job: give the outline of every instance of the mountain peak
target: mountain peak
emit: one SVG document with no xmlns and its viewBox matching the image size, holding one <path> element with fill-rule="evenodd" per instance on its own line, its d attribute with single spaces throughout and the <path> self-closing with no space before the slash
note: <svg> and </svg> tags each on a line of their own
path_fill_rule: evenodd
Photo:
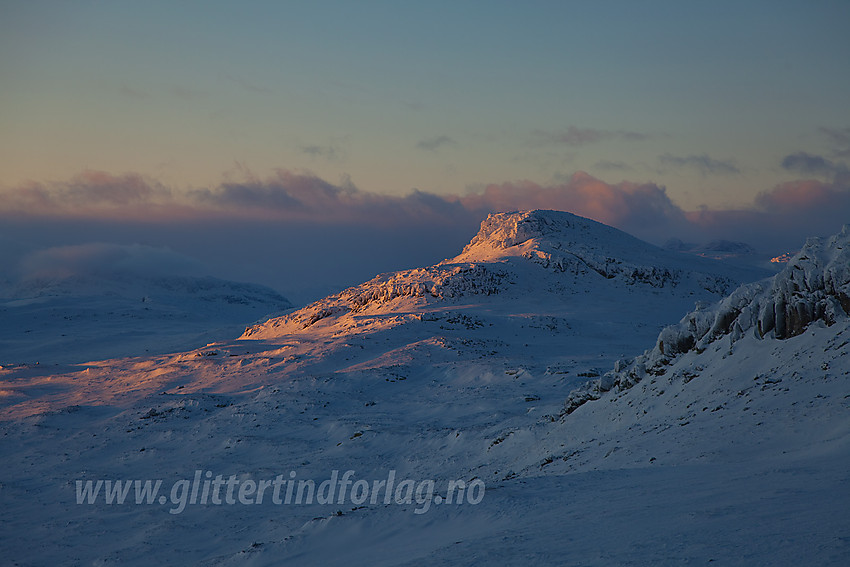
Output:
<svg viewBox="0 0 850 567">
<path fill-rule="evenodd" d="M 641 283 L 655 287 L 676 286 L 684 279 L 695 275 L 700 287 L 714 291 L 729 289 L 733 279 L 744 280 L 752 278 L 752 272 L 739 271 L 731 278 L 717 276 L 722 272 L 732 276 L 729 266 L 720 267 L 709 260 L 688 257 L 676 252 L 661 249 L 613 227 L 563 211 L 533 210 L 491 214 L 484 220 L 478 233 L 457 257 L 444 261 L 443 264 L 480 263 L 496 263 L 519 257 L 555 271 L 582 274 L 594 272 L 607 279 L 617 279 L 628 284 Z"/>
<path fill-rule="evenodd" d="M 570 213 L 547 210 L 530 210 L 490 214 L 482 223 L 478 233 L 466 248 L 468 249 L 485 244 L 493 247 L 504 248 L 515 246 L 533 238 L 538 238 L 571 229 L 580 221 L 588 221 Z"/>
<path fill-rule="evenodd" d="M 638 244 L 648 248 L 655 248 L 625 233 L 604 224 L 566 212 L 550 210 L 528 210 L 491 214 L 482 222 L 478 233 L 458 256 L 446 262 L 451 263 L 491 261 L 502 257 L 525 255 L 533 249 L 548 251 L 553 249 L 596 248 L 595 244 L 612 244 L 623 239 L 632 244 Z"/>
</svg>

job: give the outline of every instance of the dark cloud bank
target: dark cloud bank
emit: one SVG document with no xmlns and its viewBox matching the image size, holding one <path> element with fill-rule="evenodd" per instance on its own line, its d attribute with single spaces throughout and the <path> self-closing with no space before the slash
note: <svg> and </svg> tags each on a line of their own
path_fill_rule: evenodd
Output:
<svg viewBox="0 0 850 567">
<path fill-rule="evenodd" d="M 29 184 L 4 190 L 0 203 L 0 254 L 10 277 L 19 276 L 34 265 L 83 257 L 127 259 L 127 248 L 138 245 L 166 251 L 159 255 L 145 248 L 145 262 L 174 263 L 179 256 L 198 260 L 212 276 L 269 284 L 299 303 L 369 278 L 376 273 L 431 264 L 458 253 L 477 230 L 478 224 L 489 212 L 539 208 L 565 210 L 612 225 L 656 244 L 673 237 L 696 242 L 720 239 L 741 240 L 768 254 L 797 249 L 807 236 L 832 234 L 850 219 L 850 184 L 843 166 L 805 154 L 793 154 L 781 163 L 785 169 L 833 176 L 831 180 L 802 180 L 786 183 L 759 194 L 751 206 L 737 210 L 684 211 L 669 198 L 664 187 L 651 183 L 608 183 L 581 172 L 562 184 L 542 185 L 527 181 L 492 184 L 467 195 L 438 195 L 416 190 L 405 196 L 382 195 L 361 190 L 348 180 L 335 184 L 315 176 L 281 169 L 263 180 L 248 174 L 243 181 L 230 181 L 213 188 L 178 191 L 138 174 L 115 175 L 89 170 L 68 181 Z M 110 243 L 87 249 L 93 243 Z"/>
</svg>

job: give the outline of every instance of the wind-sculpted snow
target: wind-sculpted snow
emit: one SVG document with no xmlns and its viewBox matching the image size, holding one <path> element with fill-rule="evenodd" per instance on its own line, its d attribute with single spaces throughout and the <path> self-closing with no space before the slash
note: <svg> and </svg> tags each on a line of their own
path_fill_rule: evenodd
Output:
<svg viewBox="0 0 850 567">
<path fill-rule="evenodd" d="M 703 352 L 713 343 L 728 337 L 730 347 L 749 333 L 758 339 L 784 340 L 802 334 L 811 323 L 818 321 L 829 327 L 850 314 L 850 225 L 845 225 L 841 232 L 829 238 L 809 238 L 802 250 L 795 255 L 781 272 L 769 279 L 744 285 L 711 307 L 698 309 L 685 316 L 678 324 L 667 327 L 659 334 L 655 347 L 632 361 L 621 361 L 603 377 L 587 384 L 570 395 L 565 406 L 565 413 L 569 414 L 585 402 L 597 399 L 605 392 L 630 388 L 646 376 L 663 374 L 673 359 L 687 352 Z"/>
</svg>

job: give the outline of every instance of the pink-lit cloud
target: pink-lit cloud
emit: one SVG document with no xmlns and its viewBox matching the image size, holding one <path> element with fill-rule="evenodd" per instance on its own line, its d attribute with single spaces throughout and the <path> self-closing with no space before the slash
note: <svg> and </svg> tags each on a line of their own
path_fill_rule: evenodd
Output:
<svg viewBox="0 0 850 567">
<path fill-rule="evenodd" d="M 158 182 L 134 173 L 116 175 L 101 171 L 86 170 L 66 181 L 52 182 L 30 182 L 3 192 L 3 200 L 0 206 L 0 211 L 33 214 L 86 215 L 84 214 L 117 213 L 130 210 L 135 207 L 148 207 L 171 203 L 173 199 L 172 191 Z"/>
<path fill-rule="evenodd" d="M 243 167 L 215 187 L 180 191 L 140 175 L 88 171 L 63 182 L 27 184 L 0 192 L 0 257 L 32 274 L 42 269 L 94 270 L 104 264 L 148 262 L 171 270 L 180 257 L 194 258 L 213 276 L 268 284 L 297 301 L 315 299 L 342 287 L 358 283 L 379 272 L 427 265 L 457 254 L 489 212 L 542 208 L 564 210 L 601 221 L 659 245 L 672 237 L 696 243 L 721 239 L 743 241 L 772 256 L 799 247 L 807 236 L 832 234 L 850 219 L 850 184 L 838 177 L 834 181 L 802 180 L 784 183 L 759 194 L 750 206 L 734 210 L 685 211 L 672 201 L 664 187 L 651 183 L 620 182 L 611 184 L 581 171 L 562 183 L 542 184 L 522 180 L 488 185 L 464 195 L 442 195 L 418 190 L 401 197 L 364 191 L 346 179 L 334 184 L 309 173 L 280 170 L 263 179 Z M 174 251 L 174 255 L 153 254 L 147 247 Z"/>
<path fill-rule="evenodd" d="M 642 231 L 645 235 L 659 227 L 671 230 L 685 221 L 684 214 L 669 198 L 664 187 L 649 183 L 622 182 L 617 184 L 609 184 L 585 173 L 577 172 L 566 183 L 544 186 L 528 181 L 488 185 L 482 191 L 459 199 L 468 210 L 486 212 L 538 208 L 564 210 L 630 231 L 638 231 L 642 228 L 653 229 Z"/>
<path fill-rule="evenodd" d="M 685 211 L 670 199 L 664 186 L 626 181 L 612 184 L 580 171 L 564 182 L 544 185 L 525 180 L 486 185 L 465 195 L 442 195 L 416 190 L 405 196 L 377 194 L 360 189 L 347 178 L 335 184 L 309 173 L 280 169 L 264 179 L 242 170 L 240 180 L 229 179 L 214 187 L 179 191 L 140 175 L 86 171 L 65 182 L 27 184 L 5 191 L 0 206 L 0 215 L 20 213 L 31 216 L 175 222 L 187 220 L 229 219 L 263 223 L 284 221 L 321 225 L 367 226 L 389 231 L 402 227 L 455 226 L 473 227 L 489 212 L 532 209 L 565 210 L 603 222 L 657 243 L 673 237 L 703 240 L 722 238 L 744 240 L 761 249 L 775 241 L 801 241 L 808 235 L 837 230 L 843 222 L 850 222 L 850 185 L 845 176 L 837 175 L 833 181 L 801 180 L 784 183 L 759 194 L 750 206 L 735 210 Z"/>
<path fill-rule="evenodd" d="M 799 213 L 812 210 L 821 211 L 829 207 L 837 206 L 846 213 L 850 212 L 850 208 L 843 206 L 848 204 L 849 191 L 834 184 L 813 180 L 798 180 L 781 184 L 769 191 L 759 193 L 755 200 L 756 205 L 761 209 L 768 212 L 791 213 Z"/>
<path fill-rule="evenodd" d="M 759 193 L 750 207 L 734 210 L 704 210 L 685 213 L 688 219 L 700 234 L 723 234 L 732 235 L 734 240 L 746 241 L 765 251 L 785 249 L 792 250 L 800 247 L 807 236 L 823 236 L 835 233 L 845 224 L 850 222 L 850 184 L 840 178 L 833 182 L 813 180 L 798 180 L 780 184 L 770 190 Z"/>
</svg>

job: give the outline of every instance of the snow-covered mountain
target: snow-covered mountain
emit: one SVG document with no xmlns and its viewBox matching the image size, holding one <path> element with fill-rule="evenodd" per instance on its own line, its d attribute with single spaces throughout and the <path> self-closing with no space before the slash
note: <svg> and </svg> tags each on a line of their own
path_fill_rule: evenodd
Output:
<svg viewBox="0 0 850 567">
<path fill-rule="evenodd" d="M 714 240 L 704 244 L 697 244 L 683 241 L 676 238 L 671 238 L 662 246 L 666 249 L 692 253 L 712 257 L 719 256 L 724 257 L 755 254 L 758 252 L 754 248 L 745 242 L 725 240 L 726 239 Z"/>
<path fill-rule="evenodd" d="M 274 290 L 259 285 L 184 275 L 143 276 L 137 273 L 110 272 L 89 275 L 31 278 L 5 285 L 0 300 L 0 365 L 28 363 L 76 363 L 109 358 L 179 351 L 231 336 L 246 324 L 275 312 L 291 308 L 291 304 Z"/>
<path fill-rule="evenodd" d="M 754 268 L 741 268 L 663 250 L 611 227 L 566 212 L 550 211 L 530 211 L 489 215 L 474 238 L 458 256 L 431 267 L 379 275 L 365 283 L 319 301 L 297 311 L 248 328 L 243 339 L 266 339 L 299 332 L 320 323 L 330 334 L 355 333 L 422 320 L 423 313 L 455 309 L 474 315 L 479 323 L 493 316 L 516 318 L 522 314 L 531 320 L 572 320 L 576 322 L 609 324 L 622 318 L 617 311 L 628 312 L 628 321 L 639 326 L 657 325 L 665 316 L 697 301 L 721 297 L 738 284 L 768 273 Z"/>
<path fill-rule="evenodd" d="M 844 564 L 848 558 L 850 427 L 847 381 L 850 371 L 850 324 L 842 306 L 847 290 L 847 231 L 829 241 L 815 241 L 774 280 L 764 272 L 655 248 L 614 229 L 565 213 L 534 211 L 490 216 L 461 255 L 431 267 L 383 275 L 298 310 L 249 326 L 240 338 L 181 353 L 99 362 L 62 372 L 31 366 L 0 369 L 0 454 L 5 461 L 0 497 L 9 520 L 1 526 L 0 553 L 22 563 L 117 563 L 184 562 L 217 565 L 432 565 L 487 564 L 665 565 L 717 563 L 731 565 Z M 179 510 L 179 489 L 196 478 L 232 478 L 248 486 L 276 478 L 314 479 L 317 488 L 335 472 L 372 487 L 381 479 L 434 480 L 435 491 L 419 499 L 274 505 L 270 497 L 261 503 L 188 504 Z M 163 479 L 162 499 L 146 504 L 75 503 L 75 483 L 99 479 Z M 487 486 L 478 504 L 446 505 L 448 484 Z"/>
<path fill-rule="evenodd" d="M 735 263 L 739 265 L 751 265 L 775 270 L 777 269 L 771 262 L 771 256 L 758 251 L 750 245 L 744 242 L 720 239 L 700 244 L 685 242 L 676 238 L 671 238 L 663 245 L 664 249 L 717 260 L 722 260 L 728 263 Z"/>
</svg>

